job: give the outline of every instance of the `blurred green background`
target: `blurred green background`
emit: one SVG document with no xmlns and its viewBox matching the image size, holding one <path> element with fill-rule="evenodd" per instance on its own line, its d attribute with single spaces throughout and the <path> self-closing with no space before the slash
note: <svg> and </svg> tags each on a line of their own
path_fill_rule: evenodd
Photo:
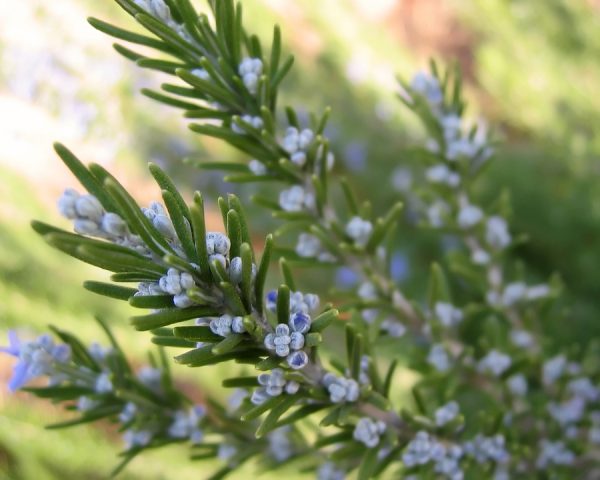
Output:
<svg viewBox="0 0 600 480">
<path fill-rule="evenodd" d="M 470 116 L 487 118 L 500 142 L 495 161 L 481 185 L 481 200 L 490 202 L 503 190 L 511 191 L 514 230 L 528 234 L 530 240 L 515 252 L 540 280 L 558 270 L 567 284 L 567 319 L 548 326 L 558 344 L 583 343 L 600 335 L 600 145 L 600 98 L 595 91 L 600 83 L 600 1 L 594 0 L 268 0 L 244 0 L 246 24 L 268 42 L 273 22 L 281 24 L 287 49 L 298 57 L 296 66 L 282 93 L 282 103 L 318 111 L 328 104 L 334 108 L 329 131 L 339 163 L 338 171 L 356 175 L 358 190 L 381 209 L 398 195 L 390 181 L 396 168 L 410 168 L 418 177 L 419 167 L 410 157 L 410 148 L 422 140 L 422 130 L 394 97 L 396 72 L 406 78 L 425 66 L 430 55 L 445 63 L 458 60 L 466 74 Z M 86 160 L 106 164 L 132 190 L 143 205 L 160 194 L 143 169 L 149 159 L 167 167 L 188 193 L 197 188 L 214 194 L 233 190 L 245 195 L 253 188 L 223 184 L 218 174 L 201 173 L 180 163 L 183 156 L 233 158 L 238 154 L 220 144 L 193 136 L 175 112 L 139 95 L 140 87 L 157 86 L 162 79 L 130 65 L 111 48 L 111 41 L 85 23 L 89 14 L 127 26 L 133 23 L 109 1 L 75 0 L 0 2 L 0 318 L 0 343 L 5 343 L 7 329 L 16 328 L 34 335 L 51 323 L 79 332 L 89 342 L 100 334 L 91 317 L 97 313 L 109 320 L 137 363 L 142 363 L 149 339 L 127 328 L 128 307 L 98 298 L 79 287 L 85 278 L 106 279 L 107 275 L 50 250 L 27 226 L 33 217 L 65 226 L 53 206 L 64 187 L 77 185 L 51 152 L 51 141 L 61 140 Z M 42 431 L 41 426 L 66 414 L 25 394 L 8 395 L 6 385 L 13 363 L 0 356 L 0 479 L 106 478 L 120 445 L 114 432 L 102 426 L 58 432 Z M 440 240 L 417 234 L 407 221 L 396 247 L 404 263 L 398 277 L 408 291 L 418 296 L 428 263 L 441 251 Z M 184 450 L 171 448 L 134 461 L 122 478 L 163 479 L 201 477 L 207 466 L 186 463 Z M 202 374 L 178 370 L 183 384 L 210 385 L 220 373 L 218 369 Z M 260 210 L 252 209 L 257 236 L 273 225 Z M 247 478 L 251 467 L 236 477 Z"/>
</svg>

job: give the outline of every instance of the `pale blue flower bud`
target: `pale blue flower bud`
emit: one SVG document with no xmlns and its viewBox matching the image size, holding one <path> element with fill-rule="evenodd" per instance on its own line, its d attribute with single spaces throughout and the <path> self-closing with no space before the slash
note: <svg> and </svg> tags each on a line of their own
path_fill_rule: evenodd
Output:
<svg viewBox="0 0 600 480">
<path fill-rule="evenodd" d="M 298 382 L 292 381 L 288 381 L 285 387 L 285 390 L 287 394 L 292 395 L 298 392 L 300 385 Z"/>
<path fill-rule="evenodd" d="M 158 369 L 153 368 L 148 366 L 143 366 L 140 370 L 137 375 L 140 382 L 150 389 L 154 391 L 158 391 L 161 387 L 162 377 L 162 372 Z"/>
<path fill-rule="evenodd" d="M 123 434 L 123 438 L 126 450 L 147 446 L 151 442 L 153 435 L 151 431 L 145 430 L 128 430 Z"/>
<path fill-rule="evenodd" d="M 527 380 L 523 374 L 516 374 L 507 379 L 507 385 L 512 394 L 518 396 L 522 396 L 526 395 L 528 388 Z"/>
<path fill-rule="evenodd" d="M 436 344 L 432 346 L 427 358 L 427 362 L 440 372 L 444 372 L 450 369 L 451 363 L 447 353 L 443 346 L 440 344 Z"/>
<path fill-rule="evenodd" d="M 74 228 L 75 232 L 82 235 L 95 236 L 102 236 L 102 232 L 99 227 L 99 226 L 95 221 L 87 219 L 82 218 L 78 218 L 74 220 Z"/>
<path fill-rule="evenodd" d="M 367 417 L 363 417 L 358 420 L 353 433 L 353 438 L 357 441 L 362 443 L 369 448 L 373 448 L 380 443 L 380 435 L 386 430 L 386 424 L 380 421 L 375 421 Z"/>
<path fill-rule="evenodd" d="M 154 217 L 152 221 L 153 225 L 161 234 L 167 238 L 172 239 L 176 239 L 176 233 L 173 225 L 169 217 L 165 215 L 158 214 Z"/>
<path fill-rule="evenodd" d="M 231 328 L 233 332 L 238 333 L 244 333 L 246 330 L 243 321 L 243 317 L 239 316 L 235 316 L 237 317 L 233 317 L 232 322 Z"/>
<path fill-rule="evenodd" d="M 465 205 L 459 210 L 458 219 L 458 224 L 461 228 L 466 229 L 473 227 L 481 221 L 483 217 L 483 212 L 479 207 L 472 205 Z"/>
<path fill-rule="evenodd" d="M 275 350 L 276 347 L 274 342 L 275 336 L 273 333 L 270 333 L 265 336 L 264 341 L 265 348 L 269 350 Z"/>
<path fill-rule="evenodd" d="M 450 327 L 455 326 L 463 320 L 463 314 L 461 310 L 456 308 L 452 305 L 448 303 L 442 302 L 437 302 L 434 309 L 436 316 L 442 325 L 446 327 Z"/>
<path fill-rule="evenodd" d="M 202 80 L 208 81 L 210 80 L 210 76 L 208 72 L 205 69 L 201 68 L 196 68 L 192 70 L 191 69 L 191 73 L 196 76 Z"/>
<path fill-rule="evenodd" d="M 225 256 L 221 254 L 217 253 L 209 256 L 209 260 L 211 263 L 215 262 L 220 263 L 226 270 L 227 266 L 227 260 Z"/>
<path fill-rule="evenodd" d="M 546 439 L 542 439 L 539 446 L 540 452 L 536 461 L 536 465 L 537 469 L 542 470 L 547 468 L 552 465 L 572 465 L 575 461 L 575 454 L 571 451 L 567 449 L 563 441 L 557 441 L 553 442 Z"/>
<path fill-rule="evenodd" d="M 186 272 L 184 272 L 180 274 L 180 283 L 183 289 L 189 289 L 195 286 L 195 283 L 193 278 L 192 275 Z"/>
<path fill-rule="evenodd" d="M 266 174 L 267 173 L 267 169 L 265 165 L 261 162 L 255 159 L 254 159 L 249 162 L 248 167 L 252 173 L 258 176 L 261 176 Z"/>
<path fill-rule="evenodd" d="M 113 385 L 109 373 L 103 372 L 96 378 L 95 385 L 95 391 L 100 394 L 105 393 L 110 393 L 113 389 Z"/>
<path fill-rule="evenodd" d="M 487 372 L 497 377 L 503 373 L 511 366 L 512 362 L 511 358 L 507 355 L 496 350 L 492 350 L 479 361 L 478 368 L 479 372 Z"/>
<path fill-rule="evenodd" d="M 241 257 L 235 257 L 230 260 L 229 271 L 229 277 L 231 281 L 234 285 L 241 283 L 242 279 L 242 261 Z"/>
<path fill-rule="evenodd" d="M 506 248 L 511 242 L 511 238 L 506 221 L 502 217 L 496 216 L 492 216 L 487 220 L 486 227 L 486 240 L 491 247 L 498 250 Z"/>
<path fill-rule="evenodd" d="M 290 157 L 290 161 L 294 164 L 300 167 L 304 166 L 306 163 L 306 153 L 302 151 L 300 151 L 293 153 Z"/>
<path fill-rule="evenodd" d="M 98 402 L 86 396 L 82 396 L 78 398 L 77 406 L 77 410 L 81 412 L 86 412 L 93 409 L 97 406 L 98 406 Z"/>
<path fill-rule="evenodd" d="M 355 216 L 350 220 L 346 226 L 346 233 L 349 237 L 353 239 L 356 245 L 360 247 L 364 247 L 367 244 L 372 232 L 373 228 L 372 223 L 359 217 Z"/>
<path fill-rule="evenodd" d="M 322 248 L 320 240 L 316 236 L 309 234 L 305 233 L 301 233 L 298 238 L 298 242 L 295 250 L 298 255 L 302 257 L 308 258 L 312 258 L 317 256 L 321 252 Z"/>
<path fill-rule="evenodd" d="M 317 474 L 317 480 L 345 480 L 345 473 L 343 470 L 337 469 L 334 463 L 330 462 L 326 462 L 318 469 Z"/>
<path fill-rule="evenodd" d="M 306 304 L 310 312 L 317 310 L 319 307 L 320 301 L 318 295 L 309 293 L 304 295 L 303 299 Z"/>
<path fill-rule="evenodd" d="M 287 343 L 276 344 L 275 347 L 275 353 L 279 356 L 283 357 L 287 356 L 290 352 L 289 342 L 285 342 Z M 276 343 L 278 339 L 282 339 L 282 337 L 277 337 L 276 336 L 275 341 Z"/>
<path fill-rule="evenodd" d="M 137 407 L 134 403 L 130 402 L 128 402 L 123 409 L 119 415 L 119 421 L 122 423 L 127 423 L 134 419 L 137 412 Z"/>
<path fill-rule="evenodd" d="M 451 401 L 436 410 L 434 414 L 435 418 L 435 422 L 438 427 L 442 427 L 453 420 L 458 416 L 459 412 L 459 406 L 457 402 Z"/>
<path fill-rule="evenodd" d="M 282 209 L 286 211 L 299 211 L 303 210 L 307 203 L 308 199 L 307 195 L 305 191 L 302 187 L 298 185 L 294 185 L 289 189 L 281 191 L 279 197 L 279 204 Z"/>
<path fill-rule="evenodd" d="M 258 80 L 262 72 L 263 66 L 262 61 L 258 58 L 251 58 L 247 57 L 243 59 L 238 68 L 239 73 L 245 86 L 251 94 L 255 94 L 257 92 L 258 84 Z"/>
<path fill-rule="evenodd" d="M 122 218 L 118 215 L 112 212 L 108 212 L 103 215 L 101 223 L 101 227 L 104 232 L 113 237 L 125 237 L 128 233 L 128 228 L 126 224 Z"/>
<path fill-rule="evenodd" d="M 173 302 L 176 307 L 181 308 L 186 308 L 192 306 L 195 302 L 189 298 L 186 293 L 182 293 L 175 295 L 173 298 Z"/>
<path fill-rule="evenodd" d="M 86 218 L 93 221 L 97 223 L 100 222 L 104 213 L 104 210 L 97 198 L 91 195 L 80 195 L 75 201 L 75 209 L 79 217 Z"/>
<path fill-rule="evenodd" d="M 275 329 L 275 335 L 278 336 L 285 336 L 289 335 L 289 328 L 287 325 L 283 324 L 278 324 Z"/>
<path fill-rule="evenodd" d="M 289 345 L 292 350 L 298 350 L 304 347 L 305 340 L 303 334 L 299 332 L 293 332 L 290 336 L 290 341 Z"/>
<path fill-rule="evenodd" d="M 76 211 L 75 206 L 76 201 L 79 196 L 79 193 L 73 189 L 66 189 L 58 201 L 57 204 L 60 214 L 69 219 L 76 219 L 78 215 Z"/>
</svg>

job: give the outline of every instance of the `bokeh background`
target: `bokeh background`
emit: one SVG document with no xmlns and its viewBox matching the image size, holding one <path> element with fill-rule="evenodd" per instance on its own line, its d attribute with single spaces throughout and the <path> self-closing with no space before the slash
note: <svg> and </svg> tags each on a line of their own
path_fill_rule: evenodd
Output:
<svg viewBox="0 0 600 480">
<path fill-rule="evenodd" d="M 339 163 L 338 170 L 361 179 L 355 186 L 380 209 L 399 195 L 395 187 L 406 171 L 420 171 L 409 150 L 424 138 L 417 123 L 395 98 L 397 73 L 406 78 L 426 66 L 429 56 L 447 63 L 458 60 L 465 74 L 470 116 L 486 118 L 499 142 L 496 159 L 480 186 L 481 201 L 489 201 L 505 190 L 511 193 L 514 229 L 530 238 L 515 253 L 540 279 L 559 271 L 566 285 L 567 320 L 547 325 L 556 345 L 581 345 L 600 335 L 600 96 L 600 0 L 244 0 L 246 24 L 268 42 L 273 22 L 281 24 L 286 49 L 296 55 L 296 65 L 282 92 L 282 102 L 317 111 L 329 104 L 334 110 L 329 131 Z M 224 184 L 218 174 L 201 172 L 181 163 L 182 157 L 235 159 L 237 153 L 214 141 L 204 141 L 187 130 L 179 114 L 140 95 L 139 88 L 160 85 L 159 75 L 143 71 L 118 56 L 108 39 L 85 23 L 89 15 L 131 27 L 134 23 L 109 0 L 0 1 L 0 343 L 5 344 L 7 329 L 16 328 L 34 335 L 51 323 L 75 331 L 89 342 L 100 334 L 92 316 L 99 313 L 110 322 L 136 363 L 143 363 L 149 340 L 127 327 L 128 307 L 96 297 L 79 287 L 84 279 L 107 277 L 48 248 L 28 227 L 32 217 L 66 226 L 54 210 L 55 201 L 65 187 L 77 185 L 52 152 L 51 143 L 60 139 L 87 161 L 108 165 L 143 204 L 160 195 L 144 168 L 149 160 L 167 167 L 187 193 L 200 188 L 210 196 L 234 190 L 245 196 L 252 188 Z M 9 395 L 5 385 L 11 374 L 12 361 L 0 356 L 0 479 L 106 478 L 121 444 L 112 429 L 96 426 L 64 431 L 43 431 L 42 426 L 67 414 L 26 394 Z M 420 234 L 406 221 L 397 243 L 397 280 L 419 299 L 427 264 L 451 241 Z M 206 467 L 187 463 L 183 449 L 169 448 L 135 460 L 121 478 L 161 479 L 202 477 Z M 200 374 L 180 369 L 181 382 L 205 388 L 218 382 L 219 368 Z M 258 236 L 271 227 L 265 213 L 251 208 Z M 249 478 L 247 469 L 236 478 Z"/>
</svg>

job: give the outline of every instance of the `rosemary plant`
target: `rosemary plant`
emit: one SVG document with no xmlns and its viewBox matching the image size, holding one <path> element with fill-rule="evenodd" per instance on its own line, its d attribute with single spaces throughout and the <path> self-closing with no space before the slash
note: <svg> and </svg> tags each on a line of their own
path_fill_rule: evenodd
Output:
<svg viewBox="0 0 600 480">
<path fill-rule="evenodd" d="M 386 477 L 393 478 L 583 478 L 597 473 L 600 436 L 600 397 L 597 350 L 558 352 L 545 335 L 545 318 L 563 313 L 553 307 L 561 289 L 559 280 L 533 285 L 527 272 L 514 266 L 508 254 L 517 242 L 509 224 L 509 206 L 503 197 L 490 205 L 479 205 L 473 189 L 494 151 L 482 125 L 468 125 L 458 69 L 441 70 L 435 65 L 402 84 L 401 101 L 421 119 L 430 139 L 418 153 L 424 165 L 423 183 L 404 190 L 386 212 L 373 212 L 368 200 L 361 201 L 338 172 L 325 130 L 330 113 L 328 109 L 303 124 L 295 108 L 278 108 L 278 90 L 294 60 L 282 58 L 280 29 L 276 26 L 268 49 L 242 26 L 242 5 L 231 0 L 209 0 L 209 14 L 198 13 L 189 0 L 115 0 L 147 32 L 141 35 L 91 17 L 90 25 L 119 40 L 143 47 L 144 55 L 119 43 L 114 48 L 139 66 L 171 75 L 173 81 L 142 93 L 158 101 L 182 110 L 192 132 L 224 141 L 244 153 L 248 162 L 199 162 L 198 168 L 224 170 L 228 182 L 271 183 L 279 188 L 278 196 L 256 195 L 250 199 L 282 223 L 258 253 L 244 210 L 251 201 L 231 195 L 217 199 L 223 221 L 223 233 L 206 230 L 203 195 L 199 192 L 187 203 L 166 173 L 153 163 L 148 168 L 162 192 L 162 200 L 142 208 L 116 178 L 96 163 L 86 166 L 62 144 L 54 149 L 86 191 L 67 190 L 58 202 L 59 211 L 73 223 L 75 234 L 35 220 L 32 227 L 52 246 L 73 257 L 112 272 L 111 283 L 87 281 L 85 289 L 148 311 L 130 318 L 133 329 L 151 333 L 152 342 L 161 347 L 149 366 L 135 372 L 104 322 L 109 347 L 83 345 L 74 334 L 58 329 L 33 341 L 20 341 L 13 332 L 3 351 L 18 358 L 10 386 L 65 405 L 74 418 L 49 428 L 65 427 L 104 419 L 117 424 L 126 442 L 115 474 L 144 450 L 184 442 L 192 460 L 218 457 L 224 465 L 209 478 L 223 478 L 248 460 L 257 459 L 268 472 L 298 460 L 306 473 L 322 480 Z M 431 266 L 429 290 L 420 298 L 409 298 L 391 276 L 389 243 L 405 202 L 421 227 L 460 239 L 443 260 Z M 195 368 L 226 362 L 232 365 L 222 385 L 235 390 L 226 406 L 205 395 L 196 405 L 172 383 L 169 358 L 176 348 L 175 363 Z M 329 292 L 303 292 L 292 276 L 299 265 L 313 268 L 342 267 L 360 279 L 355 288 L 336 293 L 342 304 L 320 303 Z M 411 401 L 400 402 L 389 393 L 407 368 L 419 377 L 410 390 Z M 272 291 L 266 288 L 272 262 L 279 260 L 282 284 Z M 324 333 L 337 327 L 346 332 L 342 348 Z M 380 345 L 393 341 L 401 355 L 380 354 Z M 48 377 L 48 386 L 25 387 L 35 377 Z"/>
</svg>

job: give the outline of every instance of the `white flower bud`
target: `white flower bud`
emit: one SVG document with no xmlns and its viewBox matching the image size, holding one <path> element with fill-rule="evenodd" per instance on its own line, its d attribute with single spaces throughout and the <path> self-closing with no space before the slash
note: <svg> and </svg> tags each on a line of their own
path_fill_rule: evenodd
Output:
<svg viewBox="0 0 600 480">
<path fill-rule="evenodd" d="M 91 220 L 78 218 L 74 222 L 74 231 L 82 235 L 97 236 L 101 236 L 102 233 L 97 223 Z"/>
<path fill-rule="evenodd" d="M 180 293 L 180 294 L 174 296 L 173 301 L 174 305 L 179 308 L 186 308 L 191 306 L 195 303 L 184 293 Z"/>
<path fill-rule="evenodd" d="M 486 240 L 491 247 L 498 250 L 506 248 L 511 243 L 511 238 L 506 221 L 502 217 L 496 216 L 492 216 L 487 220 L 486 229 Z"/>
<path fill-rule="evenodd" d="M 78 216 L 91 220 L 95 222 L 100 222 L 104 213 L 103 207 L 97 199 L 97 198 L 91 195 L 81 195 L 76 199 L 75 204 L 75 209 Z"/>
<path fill-rule="evenodd" d="M 254 159 L 249 162 L 248 167 L 252 173 L 258 176 L 264 175 L 267 173 L 267 169 L 263 163 L 255 159 Z"/>
<path fill-rule="evenodd" d="M 353 434 L 354 439 L 362 443 L 369 448 L 374 448 L 379 443 L 381 434 L 385 431 L 386 427 L 385 423 L 381 421 L 375 421 L 368 417 L 364 417 L 359 419 L 355 427 Z"/>
<path fill-rule="evenodd" d="M 353 239 L 356 245 L 360 247 L 364 247 L 367 244 L 372 232 L 373 228 L 372 223 L 359 217 L 355 216 L 348 223 L 345 230 L 348 236 Z"/>
<path fill-rule="evenodd" d="M 73 189 L 66 189 L 58 201 L 57 204 L 60 214 L 69 219 L 74 219 L 78 216 L 75 208 L 75 204 L 78 197 L 79 197 L 79 193 Z"/>
<path fill-rule="evenodd" d="M 310 258 L 316 257 L 321 251 L 321 242 L 316 236 L 302 232 L 299 236 L 297 245 L 295 249 L 296 253 L 301 257 Z"/>
<path fill-rule="evenodd" d="M 228 237 L 222 233 L 218 232 L 209 232 L 206 234 L 207 244 L 208 245 L 208 240 L 212 240 L 215 255 L 216 254 L 227 255 L 229 251 L 231 243 Z"/>
<path fill-rule="evenodd" d="M 224 255 L 220 254 L 216 253 L 218 254 L 211 255 L 209 256 L 209 260 L 211 263 L 216 261 L 217 262 L 221 264 L 224 268 L 227 268 L 227 261 Z"/>
<path fill-rule="evenodd" d="M 239 316 L 233 317 L 231 327 L 233 332 L 238 333 L 244 333 L 246 330 L 243 321 L 243 317 Z"/>
<path fill-rule="evenodd" d="M 483 217 L 483 213 L 481 209 L 475 206 L 471 205 L 466 205 L 460 209 L 458 217 L 458 223 L 461 228 L 465 229 L 470 228 L 480 222 Z"/>
<path fill-rule="evenodd" d="M 304 190 L 301 186 L 295 185 L 289 189 L 281 191 L 279 197 L 279 204 L 283 210 L 288 211 L 299 211 L 303 210 L 305 201 L 305 197 L 306 195 Z"/>
<path fill-rule="evenodd" d="M 512 394 L 516 396 L 522 396 L 526 395 L 528 387 L 527 381 L 524 375 L 520 374 L 515 374 L 508 378 L 507 385 Z"/>
<path fill-rule="evenodd" d="M 192 275 L 186 272 L 182 272 L 180 275 L 180 283 L 183 289 L 187 290 L 195 286 L 195 283 L 193 278 Z"/>
<path fill-rule="evenodd" d="M 95 385 L 95 389 L 96 393 L 110 393 L 113 389 L 113 385 L 110 379 L 110 375 L 107 373 L 102 373 L 96 378 Z"/>
<path fill-rule="evenodd" d="M 441 344 L 436 344 L 432 346 L 427 358 L 427 362 L 435 368 L 438 372 L 444 372 L 450 369 L 451 363 L 448 354 L 445 349 Z"/>
<path fill-rule="evenodd" d="M 288 381 L 285 387 L 285 390 L 287 394 L 292 395 L 298 392 L 300 385 L 298 382 L 292 381 Z"/>
<path fill-rule="evenodd" d="M 306 162 L 306 153 L 301 151 L 300 151 L 293 153 L 290 158 L 290 161 L 294 164 L 300 167 L 304 166 Z"/>
<path fill-rule="evenodd" d="M 525 284 L 521 282 L 515 282 L 506 286 L 502 295 L 502 301 L 503 305 L 509 307 L 514 305 L 524 299 L 527 292 L 527 288 Z"/>
<path fill-rule="evenodd" d="M 126 224 L 122 218 L 118 215 L 112 212 L 108 212 L 103 215 L 101 223 L 101 227 L 104 232 L 113 237 L 122 237 L 126 236 L 128 232 L 128 228 Z"/>
<path fill-rule="evenodd" d="M 197 68 L 192 70 L 191 69 L 191 73 L 196 76 L 202 80 L 208 81 L 210 80 L 210 76 L 208 72 L 205 69 L 201 68 Z"/>
<path fill-rule="evenodd" d="M 503 373 L 511 366 L 512 362 L 511 358 L 507 355 L 497 351 L 498 350 L 492 350 L 479 361 L 478 368 L 479 372 L 488 372 L 492 374 L 497 377 Z"/>
<path fill-rule="evenodd" d="M 241 257 L 235 257 L 230 260 L 229 271 L 229 277 L 232 284 L 236 285 L 242 282 L 242 261 Z"/>
<path fill-rule="evenodd" d="M 436 410 L 434 414 L 435 418 L 435 422 L 438 427 L 442 427 L 456 418 L 459 413 L 459 406 L 457 402 L 451 401 Z"/>
<path fill-rule="evenodd" d="M 176 239 L 176 233 L 170 218 L 165 215 L 156 214 L 152 221 L 154 227 L 165 237 L 171 239 Z"/>
<path fill-rule="evenodd" d="M 446 327 L 451 327 L 456 325 L 461 322 L 463 318 L 463 314 L 461 310 L 456 308 L 452 305 L 448 303 L 440 302 L 435 303 L 435 312 L 436 316 L 442 325 Z"/>
</svg>

